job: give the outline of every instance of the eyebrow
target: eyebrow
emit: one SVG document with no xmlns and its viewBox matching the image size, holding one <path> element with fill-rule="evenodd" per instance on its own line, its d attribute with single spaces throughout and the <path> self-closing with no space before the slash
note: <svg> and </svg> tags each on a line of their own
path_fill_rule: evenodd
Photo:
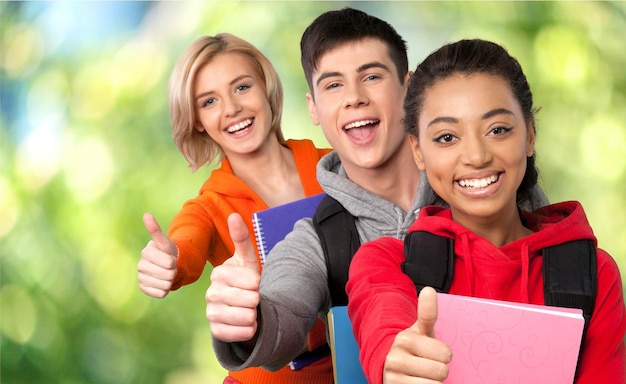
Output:
<svg viewBox="0 0 626 384">
<path fill-rule="evenodd" d="M 246 78 L 253 78 L 253 76 L 245 74 L 241 74 L 243 75 L 238 76 L 229 82 L 229 86 L 231 86 L 240 81 Z M 198 95 L 196 95 L 195 100 L 197 101 L 203 97 L 210 94 L 214 92 L 215 91 L 207 91 L 209 92 L 204 92 Z"/>
<path fill-rule="evenodd" d="M 357 73 L 363 72 L 369 69 L 374 68 L 379 68 L 384 70 L 388 72 L 391 72 L 388 66 L 382 63 L 378 62 L 371 62 L 362 65 L 357 68 Z M 326 72 L 319 76 L 316 82 L 316 86 L 319 86 L 320 82 L 326 78 L 333 77 L 342 76 L 342 72 Z"/>
<path fill-rule="evenodd" d="M 485 120 L 495 116 L 503 114 L 508 115 L 514 116 L 513 112 L 507 109 L 503 108 L 500 108 L 489 111 L 482 115 L 481 120 Z M 427 124 L 427 127 L 439 123 L 458 123 L 459 121 L 457 118 L 445 116 L 441 116 L 443 117 L 438 117 L 434 119 Z"/>
</svg>

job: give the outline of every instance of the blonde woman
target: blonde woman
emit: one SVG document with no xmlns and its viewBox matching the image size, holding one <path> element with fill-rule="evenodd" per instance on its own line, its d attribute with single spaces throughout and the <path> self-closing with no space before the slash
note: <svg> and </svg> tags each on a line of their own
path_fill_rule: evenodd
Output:
<svg viewBox="0 0 626 384">
<path fill-rule="evenodd" d="M 281 82 L 270 61 L 253 45 L 233 35 L 223 33 L 215 36 L 204 36 L 193 42 L 180 57 L 171 75 L 169 89 L 169 101 L 174 141 L 193 171 L 215 162 L 219 164 L 201 188 L 197 196 L 185 202 L 180 212 L 172 219 L 167 236 L 161 229 L 156 219 L 147 212 L 142 219 L 152 238 L 141 252 L 141 258 L 137 266 L 139 286 L 146 295 L 161 298 L 184 285 L 192 283 L 200 277 L 207 262 L 215 266 L 221 264 L 233 254 L 234 248 L 228 231 L 227 218 L 232 213 L 238 213 L 243 217 L 249 232 L 253 234 L 252 213 L 323 192 L 315 178 L 315 168 L 318 161 L 330 149 L 317 149 L 311 140 L 285 140 L 281 130 L 283 94 Z M 261 384 L 300 383 L 332 383 L 331 358 L 327 355 L 300 369 L 292 371 L 288 366 L 274 373 L 256 367 L 230 373 L 223 383 Z M 309 335 L 309 350 L 322 347 L 326 344 L 324 327 L 320 322 Z"/>
</svg>

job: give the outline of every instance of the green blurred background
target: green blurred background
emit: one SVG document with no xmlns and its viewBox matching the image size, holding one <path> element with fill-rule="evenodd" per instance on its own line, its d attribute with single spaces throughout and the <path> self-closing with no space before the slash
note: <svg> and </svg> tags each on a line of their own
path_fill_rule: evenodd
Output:
<svg viewBox="0 0 626 384">
<path fill-rule="evenodd" d="M 328 145 L 318 128 L 310 122 L 305 103 L 306 84 L 299 63 L 299 39 L 305 27 L 320 13 L 347 5 L 364 10 L 392 23 L 408 42 L 411 68 L 439 45 L 462 38 L 482 37 L 503 44 L 525 67 L 538 107 L 538 157 L 543 186 L 551 201 L 574 199 L 582 201 L 601 245 L 615 257 L 623 271 L 626 266 L 626 2 L 289 2 L 184 1 L 178 2 L 0 2 L 0 110 L 0 240 L 1 382 L 6 383 L 162 383 L 173 384 L 220 383 L 225 372 L 215 363 L 203 301 L 211 267 L 207 267 L 201 280 L 158 301 L 141 294 L 136 279 L 136 262 L 149 238 L 140 220 L 145 211 L 153 212 L 165 228 L 186 199 L 193 197 L 211 170 L 205 168 L 192 175 L 172 142 L 167 104 L 167 81 L 175 59 L 198 35 L 231 32 L 258 46 L 274 62 L 285 86 L 284 130 L 287 137 L 313 138 L 318 145 Z"/>
</svg>

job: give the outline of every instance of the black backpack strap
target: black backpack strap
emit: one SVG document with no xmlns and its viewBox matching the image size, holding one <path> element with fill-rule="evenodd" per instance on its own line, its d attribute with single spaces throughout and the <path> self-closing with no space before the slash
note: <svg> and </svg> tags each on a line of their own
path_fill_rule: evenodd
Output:
<svg viewBox="0 0 626 384">
<path fill-rule="evenodd" d="M 577 240 L 546 248 L 543 251 L 544 298 L 546 305 L 582 309 L 585 322 L 582 337 L 584 341 L 587 328 L 594 310 L 597 291 L 597 259 L 595 243 L 590 240 Z"/>
<path fill-rule="evenodd" d="M 597 292 L 597 259 L 595 243 L 590 240 L 579 240 L 565 243 L 543 249 L 544 300 L 546 305 L 582 309 L 585 322 L 581 342 L 581 350 L 588 326 L 595 307 L 595 303 Z M 439 292 L 448 292 L 453 278 L 454 254 L 454 240 L 422 231 L 408 233 L 404 243 L 405 257 L 406 261 L 402 263 L 402 271 L 412 278 L 418 294 L 424 286 L 431 286 Z"/>
<path fill-rule="evenodd" d="M 404 241 L 405 260 L 401 265 L 403 272 L 412 278 L 418 294 L 424 286 L 430 286 L 439 292 L 448 292 L 453 278 L 454 262 L 454 240 L 449 238 L 422 231 L 408 233 Z"/>
<path fill-rule="evenodd" d="M 348 279 L 349 266 L 353 256 L 360 246 L 360 238 L 355 226 L 355 218 L 335 199 L 326 194 L 319 204 L 312 220 L 319 237 L 326 263 L 328 275 L 328 284 L 331 296 L 332 306 L 347 305 L 348 300 L 345 289 Z"/>
</svg>

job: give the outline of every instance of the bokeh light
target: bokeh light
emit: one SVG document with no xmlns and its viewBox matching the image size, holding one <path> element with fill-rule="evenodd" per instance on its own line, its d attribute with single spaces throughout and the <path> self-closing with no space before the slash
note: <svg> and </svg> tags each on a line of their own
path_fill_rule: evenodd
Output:
<svg viewBox="0 0 626 384">
<path fill-rule="evenodd" d="M 551 201 L 581 200 L 601 247 L 612 253 L 623 271 L 626 267 L 626 93 L 626 2 L 561 2 L 281 1 L 211 1 L 180 1 L 0 2 L 0 359 L 0 381 L 12 384 L 51 383 L 76 384 L 124 383 L 205 384 L 222 383 L 225 372 L 216 362 L 204 313 L 210 265 L 199 281 L 159 300 L 147 297 L 138 289 L 136 263 L 149 237 L 142 225 L 141 215 L 148 210 L 157 216 L 164 230 L 185 201 L 194 196 L 211 171 L 204 168 L 192 174 L 172 141 L 167 101 L 167 82 L 175 61 L 188 44 L 201 35 L 231 32 L 257 45 L 273 61 L 286 89 L 283 128 L 286 137 L 313 139 L 320 146 L 328 145 L 322 133 L 309 119 L 305 98 L 307 87 L 300 65 L 299 39 L 306 26 L 322 12 L 347 6 L 359 8 L 389 21 L 408 41 L 411 68 L 440 45 L 461 38 L 485 37 L 504 45 L 522 63 L 540 111 L 537 117 L 537 153 L 543 187 Z"/>
</svg>

